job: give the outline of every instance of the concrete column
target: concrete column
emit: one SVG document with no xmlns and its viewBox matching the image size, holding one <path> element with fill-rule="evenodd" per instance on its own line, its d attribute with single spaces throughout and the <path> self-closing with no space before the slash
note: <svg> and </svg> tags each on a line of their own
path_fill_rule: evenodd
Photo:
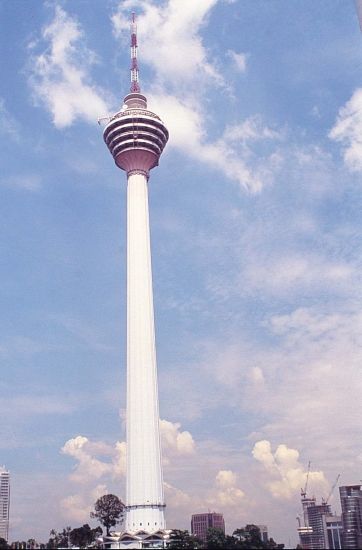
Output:
<svg viewBox="0 0 362 550">
<path fill-rule="evenodd" d="M 152 281 L 147 180 L 146 174 L 141 171 L 134 171 L 128 174 L 127 237 L 127 462 L 126 531 L 144 530 L 150 532 L 165 528 L 163 486 L 161 462 L 157 377 Z"/>
</svg>

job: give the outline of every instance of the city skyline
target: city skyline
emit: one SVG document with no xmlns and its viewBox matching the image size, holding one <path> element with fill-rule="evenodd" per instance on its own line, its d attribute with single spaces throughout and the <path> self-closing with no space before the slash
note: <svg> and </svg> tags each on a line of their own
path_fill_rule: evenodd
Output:
<svg viewBox="0 0 362 550">
<path fill-rule="evenodd" d="M 156 322 L 167 526 L 188 529 L 190 514 L 213 510 L 224 514 L 227 532 L 251 522 L 268 525 L 269 535 L 279 542 L 297 541 L 296 514 L 308 464 L 311 460 L 310 494 L 325 498 L 338 472 L 341 486 L 356 483 L 361 460 L 360 436 L 361 284 L 360 278 L 362 85 L 361 81 L 362 41 L 354 1 L 324 0 L 303 2 L 251 0 L 149 1 L 91 3 L 66 0 L 59 2 L 1 2 L 0 14 L 6 25 L 0 41 L 4 68 L 0 88 L 1 190 L 1 325 L 0 352 L 4 368 L 0 386 L 1 411 L 5 411 L 0 433 L 1 460 L 12 473 L 11 540 L 33 537 L 45 541 L 50 530 L 90 522 L 89 512 L 96 499 L 108 490 L 125 499 L 125 369 L 126 285 L 125 188 L 105 149 L 97 119 L 117 111 L 129 78 L 128 44 L 130 11 L 137 11 L 143 89 L 152 110 L 161 116 L 171 135 L 156 176 L 149 181 Z M 335 494 L 329 503 L 339 511 Z"/>
</svg>

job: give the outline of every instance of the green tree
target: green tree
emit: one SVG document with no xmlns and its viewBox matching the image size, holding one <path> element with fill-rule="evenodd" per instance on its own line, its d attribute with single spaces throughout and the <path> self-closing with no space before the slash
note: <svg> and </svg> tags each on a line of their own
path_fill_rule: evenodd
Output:
<svg viewBox="0 0 362 550">
<path fill-rule="evenodd" d="M 190 534 L 187 530 L 181 530 L 173 529 L 170 535 L 170 541 L 167 548 L 175 549 L 191 550 L 197 549 L 202 547 L 202 541 L 195 536 Z"/>
<path fill-rule="evenodd" d="M 283 550 L 285 545 L 284 544 L 276 543 L 273 538 L 270 538 L 267 544 L 266 548 L 271 549 L 279 550 Z"/>
<path fill-rule="evenodd" d="M 90 517 L 95 518 L 106 528 L 107 535 L 111 534 L 110 533 L 110 528 L 121 522 L 123 518 L 125 506 L 121 500 L 115 495 L 111 494 L 106 494 L 99 498 L 96 502 L 94 506 L 94 512 L 91 512 Z"/>
<path fill-rule="evenodd" d="M 235 548 L 248 550 L 269 549 L 281 549 L 285 548 L 283 544 L 277 544 L 272 538 L 267 541 L 269 542 L 264 542 L 261 537 L 261 533 L 259 527 L 253 524 L 248 524 L 243 528 L 239 528 L 234 531 L 233 536 L 235 541 Z"/>
<path fill-rule="evenodd" d="M 86 548 L 93 542 L 94 542 L 97 537 L 102 534 L 102 530 L 99 526 L 95 529 L 92 529 L 88 524 L 84 524 L 82 527 L 76 528 L 70 531 L 69 538 L 71 544 L 80 548 Z"/>
<path fill-rule="evenodd" d="M 251 524 L 249 524 L 245 526 L 246 543 L 247 542 L 248 543 L 250 548 L 257 549 L 262 549 L 268 547 L 265 545 L 267 544 L 262 541 L 260 529 L 257 525 Z"/>
<path fill-rule="evenodd" d="M 50 549 L 54 549 L 58 548 L 59 540 L 59 536 L 56 530 L 54 529 L 53 528 L 50 532 L 50 536 L 48 541 L 47 546 Z"/>
<path fill-rule="evenodd" d="M 8 549 L 9 547 L 9 546 L 6 540 L 5 539 L 0 537 L 0 548 L 1 550 Z"/>
<path fill-rule="evenodd" d="M 54 528 L 50 532 L 50 537 L 47 544 L 47 548 L 51 549 L 64 548 L 70 548 L 70 533 L 72 530 L 70 526 L 66 526 L 59 534 Z"/>
<path fill-rule="evenodd" d="M 230 548 L 230 540 L 228 540 L 225 534 L 222 529 L 214 528 L 209 528 L 207 531 L 207 548 L 211 550 L 224 549 Z"/>
</svg>

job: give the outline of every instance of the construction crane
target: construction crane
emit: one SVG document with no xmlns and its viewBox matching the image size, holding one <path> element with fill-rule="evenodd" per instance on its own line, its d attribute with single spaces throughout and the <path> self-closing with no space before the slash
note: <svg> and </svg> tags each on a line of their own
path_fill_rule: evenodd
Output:
<svg viewBox="0 0 362 550">
<path fill-rule="evenodd" d="M 328 504 L 328 502 L 331 497 L 338 482 L 340 477 L 340 474 L 338 474 L 336 479 L 326 499 L 327 500 L 322 499 L 322 503 L 324 504 Z"/>
<path fill-rule="evenodd" d="M 301 496 L 304 498 L 306 498 L 306 495 L 308 483 L 310 471 L 311 462 L 309 460 L 308 465 L 306 479 L 305 485 L 303 491 L 303 488 L 301 488 Z"/>
</svg>

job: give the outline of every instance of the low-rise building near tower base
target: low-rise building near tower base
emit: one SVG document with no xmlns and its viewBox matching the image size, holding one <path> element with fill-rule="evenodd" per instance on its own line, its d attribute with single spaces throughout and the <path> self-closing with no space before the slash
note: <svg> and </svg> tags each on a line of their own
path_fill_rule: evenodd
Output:
<svg viewBox="0 0 362 550">
<path fill-rule="evenodd" d="M 148 533 L 145 531 L 141 530 L 134 532 L 129 531 L 119 532 L 115 532 L 108 536 L 105 536 L 100 539 L 103 548 L 112 549 L 133 549 L 156 548 L 166 548 L 168 542 L 170 538 L 171 530 L 159 530 L 153 533 Z"/>
</svg>

